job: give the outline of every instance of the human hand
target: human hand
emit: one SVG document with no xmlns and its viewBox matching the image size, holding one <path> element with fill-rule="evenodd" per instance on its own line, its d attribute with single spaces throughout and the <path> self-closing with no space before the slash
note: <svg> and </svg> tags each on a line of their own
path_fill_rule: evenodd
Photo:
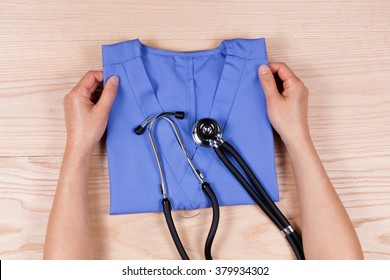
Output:
<svg viewBox="0 0 390 280">
<path fill-rule="evenodd" d="M 93 149 L 102 137 L 107 125 L 108 117 L 112 104 L 115 98 L 118 85 L 118 77 L 113 76 L 108 79 L 99 99 L 95 105 L 93 101 L 94 93 L 103 80 L 103 75 L 102 71 L 88 71 L 79 82 L 65 97 L 63 101 L 64 105 L 65 118 L 67 133 L 67 147 L 78 150 L 76 152 L 91 154 Z"/>
<path fill-rule="evenodd" d="M 289 67 L 283 63 L 270 63 L 269 67 L 266 65 L 261 65 L 258 70 L 259 78 L 265 94 L 266 98 L 268 116 L 274 128 L 281 137 L 287 147 L 296 143 L 310 139 L 310 136 L 308 124 L 308 90 L 302 81 L 298 78 L 295 75 Z M 277 74 L 283 83 L 283 90 L 280 94 L 273 74 Z"/>
</svg>

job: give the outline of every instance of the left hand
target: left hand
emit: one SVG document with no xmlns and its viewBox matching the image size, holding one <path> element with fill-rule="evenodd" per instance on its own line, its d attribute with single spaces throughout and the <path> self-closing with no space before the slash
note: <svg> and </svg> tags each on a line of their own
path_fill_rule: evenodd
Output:
<svg viewBox="0 0 390 280">
<path fill-rule="evenodd" d="M 102 137 L 107 125 L 108 117 L 110 110 L 116 95 L 119 80 L 117 76 L 113 76 L 108 79 L 100 97 L 96 105 L 91 100 L 95 91 L 103 80 L 103 75 L 102 71 L 88 71 L 82 78 L 76 86 L 65 96 L 63 101 L 64 105 L 65 118 L 67 133 L 67 147 L 71 148 L 83 153 L 91 154 L 95 146 Z"/>
</svg>

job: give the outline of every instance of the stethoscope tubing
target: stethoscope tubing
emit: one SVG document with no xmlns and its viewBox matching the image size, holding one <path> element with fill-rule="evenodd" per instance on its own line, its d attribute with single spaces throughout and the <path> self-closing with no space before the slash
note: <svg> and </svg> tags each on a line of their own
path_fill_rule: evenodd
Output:
<svg viewBox="0 0 390 280">
<path fill-rule="evenodd" d="M 301 260 L 304 259 L 304 255 L 302 241 L 299 235 L 294 231 L 286 231 L 286 229 L 292 229 L 291 225 L 270 197 L 245 161 L 235 149 L 235 148 L 225 140 L 218 146 L 212 147 L 221 161 L 240 183 L 256 203 L 279 229 L 284 233 L 287 240 L 292 248 L 297 259 Z M 226 153 L 229 153 L 242 169 L 249 179 L 252 184 L 252 186 L 228 158 Z"/>
<path fill-rule="evenodd" d="M 219 222 L 220 213 L 219 212 L 219 204 L 217 200 L 216 196 L 213 190 L 208 182 L 202 182 L 202 189 L 210 201 L 213 210 L 213 214 L 211 226 L 208 235 L 206 239 L 204 251 L 205 256 L 206 260 L 213 260 L 211 252 L 213 241 L 215 237 L 217 230 Z M 188 255 L 185 250 L 175 226 L 172 216 L 172 209 L 170 201 L 168 197 L 164 197 L 162 201 L 163 210 L 166 221 L 171 235 L 175 245 L 180 255 L 183 260 L 188 260 L 190 259 Z"/>
<path fill-rule="evenodd" d="M 211 226 L 206 240 L 204 253 L 205 255 L 206 260 L 212 260 L 213 258 L 211 253 L 211 249 L 217 230 L 219 222 L 220 217 L 219 204 L 215 194 L 209 183 L 205 182 L 202 185 L 202 190 L 205 192 L 209 199 L 211 203 L 213 216 Z"/>
<path fill-rule="evenodd" d="M 189 256 L 187 254 L 181 241 L 175 226 L 172 216 L 171 210 L 172 210 L 170 201 L 166 196 L 162 201 L 163 210 L 164 214 L 170 233 L 178 252 L 183 260 L 189 260 Z"/>
</svg>

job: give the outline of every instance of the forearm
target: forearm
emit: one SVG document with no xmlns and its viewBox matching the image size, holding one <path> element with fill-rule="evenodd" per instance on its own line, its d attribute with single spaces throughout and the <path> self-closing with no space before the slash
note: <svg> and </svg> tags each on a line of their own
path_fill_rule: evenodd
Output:
<svg viewBox="0 0 390 280">
<path fill-rule="evenodd" d="M 307 136 L 298 141 L 293 142 L 287 146 L 291 161 L 295 178 L 300 208 L 302 231 L 303 242 L 305 254 L 307 259 L 361 259 L 363 256 L 359 240 L 348 215 L 333 186 L 327 175 L 327 174 L 309 136 Z"/>
<path fill-rule="evenodd" d="M 47 229 L 44 253 L 44 259 L 91 259 L 93 254 L 88 204 L 88 179 L 90 156 L 88 152 L 83 152 L 74 148 L 67 146 L 62 163 L 59 179 L 51 212 Z"/>
</svg>

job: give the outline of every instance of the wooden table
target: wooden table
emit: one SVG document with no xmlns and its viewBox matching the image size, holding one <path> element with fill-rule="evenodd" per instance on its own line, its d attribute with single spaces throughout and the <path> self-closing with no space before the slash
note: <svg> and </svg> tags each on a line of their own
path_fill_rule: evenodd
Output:
<svg viewBox="0 0 390 280">
<path fill-rule="evenodd" d="M 178 51 L 198 50 L 216 47 L 222 39 L 266 37 L 270 61 L 285 61 L 302 78 L 310 90 L 310 126 L 314 142 L 332 181 L 351 217 L 360 238 L 367 259 L 390 259 L 390 12 L 390 1 L 325 1 L 201 1 L 57 1 L 17 1 L 3 0 L 0 4 L 0 250 L 0 259 L 41 259 L 47 221 L 56 186 L 66 136 L 65 131 L 62 104 L 63 97 L 88 69 L 101 69 L 101 45 L 137 38 L 149 46 Z M 93 153 L 90 176 L 90 205 L 97 259 L 170 259 L 179 257 L 172 243 L 162 214 L 147 214 L 112 216 L 108 215 L 109 199 L 106 151 L 102 143 Z M 293 256 L 283 237 L 255 206 L 222 207 L 220 228 L 214 244 L 215 259 L 291 259 Z M 276 139 L 277 169 L 281 195 L 280 209 L 291 219 L 299 224 L 295 187 L 289 160 L 280 139 Z M 190 256 L 199 259 L 203 258 L 202 245 L 208 229 L 211 211 L 207 209 L 194 219 L 175 219 Z"/>
</svg>

